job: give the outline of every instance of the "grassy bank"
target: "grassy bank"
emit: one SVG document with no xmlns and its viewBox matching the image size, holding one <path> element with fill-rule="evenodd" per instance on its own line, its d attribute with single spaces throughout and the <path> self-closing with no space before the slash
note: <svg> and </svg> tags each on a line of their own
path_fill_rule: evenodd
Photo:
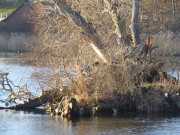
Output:
<svg viewBox="0 0 180 135">
<path fill-rule="evenodd" d="M 18 8 L 21 4 L 21 2 L 7 2 L 3 3 L 0 7 L 0 13 L 6 13 L 10 14 Z"/>
<path fill-rule="evenodd" d="M 31 41 L 31 33 L 26 33 L 14 32 L 16 33 L 10 32 L 1 32 L 0 35 L 0 52 L 23 52 L 28 50 L 25 46 L 27 42 Z"/>
</svg>

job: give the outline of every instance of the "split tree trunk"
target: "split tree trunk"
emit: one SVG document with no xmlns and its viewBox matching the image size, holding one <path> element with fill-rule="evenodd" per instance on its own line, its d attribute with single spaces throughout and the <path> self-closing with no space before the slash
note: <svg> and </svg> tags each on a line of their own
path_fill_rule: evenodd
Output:
<svg viewBox="0 0 180 135">
<path fill-rule="evenodd" d="M 94 49 L 97 54 L 101 59 L 104 63 L 107 63 L 108 61 L 103 53 L 104 49 L 104 44 L 97 34 L 96 29 L 91 26 L 80 14 L 75 11 L 69 6 L 68 5 L 66 1 L 67 0 L 57 0 L 57 5 L 60 9 L 62 11 L 61 13 L 68 17 L 68 19 L 72 20 L 72 21 L 76 26 L 81 28 L 84 31 L 83 35 L 85 36 L 89 39 L 89 43 L 92 48 Z"/>
<path fill-rule="evenodd" d="M 131 30 L 132 40 L 135 47 L 137 45 L 140 44 L 139 30 L 138 23 L 139 8 L 139 6 L 140 0 L 133 0 L 133 4 L 132 15 L 131 26 Z"/>
</svg>

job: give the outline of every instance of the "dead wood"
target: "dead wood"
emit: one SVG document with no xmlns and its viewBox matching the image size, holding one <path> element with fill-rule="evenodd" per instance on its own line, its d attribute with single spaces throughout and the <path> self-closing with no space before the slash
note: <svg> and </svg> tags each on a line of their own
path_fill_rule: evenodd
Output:
<svg viewBox="0 0 180 135">
<path fill-rule="evenodd" d="M 56 97 L 62 94 L 59 92 L 58 91 L 60 90 L 49 90 L 47 91 L 42 95 L 39 97 L 32 99 L 31 101 L 20 104 L 14 105 L 16 106 L 6 107 L 0 107 L 0 109 L 11 109 L 20 110 L 31 109 L 35 109 L 35 108 L 40 106 L 48 102 L 52 102 L 54 100 L 52 99 L 58 98 Z"/>
<path fill-rule="evenodd" d="M 68 5 L 66 1 L 67 0 L 57 0 L 57 4 L 59 8 L 60 8 L 62 12 L 61 13 L 68 17 L 76 26 L 81 28 L 84 31 L 81 33 L 84 37 L 90 44 L 90 45 L 95 51 L 98 55 L 103 61 L 105 63 L 107 63 L 107 58 L 106 60 L 104 53 L 103 55 L 104 48 L 104 44 L 97 34 L 96 29 L 91 26 L 91 24 L 86 21 L 79 13 L 75 11 L 70 7 Z"/>
<path fill-rule="evenodd" d="M 1 102 L 4 102 L 6 107 L 0 107 L 0 109 L 19 109 L 23 110 L 26 109 L 33 109 L 42 105 L 48 102 L 48 101 L 52 101 L 53 99 L 58 97 L 60 95 L 64 95 L 61 93 L 63 92 L 58 89 L 54 89 L 45 91 L 40 97 L 37 97 L 30 92 L 27 88 L 27 87 L 26 83 L 25 86 L 21 87 L 22 86 L 15 86 L 12 81 L 8 79 L 8 73 L 1 73 L 0 76 L 0 83 L 2 87 L 1 91 L 3 91 L 9 93 L 9 96 L 4 100 L 6 101 L 1 100 Z M 13 103 L 12 102 L 16 104 L 17 105 L 13 106 L 8 107 L 9 103 Z M 14 90 L 13 88 L 18 88 L 18 90 Z M 19 101 L 21 102 L 23 103 L 19 103 Z M 16 101 L 17 99 L 18 101 L 18 102 Z"/>
<path fill-rule="evenodd" d="M 103 50 L 103 44 L 96 32 L 96 29 L 91 26 L 81 15 L 69 7 L 66 1 L 67 0 L 57 0 L 57 4 L 63 12 L 64 13 L 66 14 L 64 15 L 69 15 L 67 16 L 71 18 L 74 23 L 75 24 L 83 30 L 84 32 L 83 34 L 89 38 L 99 49 Z"/>
<path fill-rule="evenodd" d="M 22 85 L 24 86 L 16 85 L 8 78 L 8 74 L 10 73 L 0 73 L 0 85 L 2 86 L 1 91 L 3 91 L 7 93 L 9 93 L 9 95 L 3 102 L 7 103 L 11 103 L 12 102 L 16 104 L 17 104 L 16 101 L 19 100 L 21 102 L 23 102 L 27 100 L 36 98 L 36 96 L 30 92 L 27 88 L 27 84 Z"/>
</svg>

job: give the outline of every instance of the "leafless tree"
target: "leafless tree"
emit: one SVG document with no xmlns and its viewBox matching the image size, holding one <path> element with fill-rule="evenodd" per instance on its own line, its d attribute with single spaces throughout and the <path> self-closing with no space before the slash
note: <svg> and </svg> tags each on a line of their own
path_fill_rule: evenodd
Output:
<svg viewBox="0 0 180 135">
<path fill-rule="evenodd" d="M 156 14 L 157 12 L 157 0 L 154 0 L 154 8 Z"/>
<path fill-rule="evenodd" d="M 139 44 L 140 44 L 139 28 L 138 23 L 139 8 L 139 6 L 140 0 L 133 0 L 132 16 L 131 25 L 131 33 L 134 46 L 138 45 Z"/>
<path fill-rule="evenodd" d="M 176 3 L 175 5 L 175 0 L 172 0 L 172 16 L 174 21 L 175 17 L 175 12 L 176 6 L 175 8 Z"/>
</svg>

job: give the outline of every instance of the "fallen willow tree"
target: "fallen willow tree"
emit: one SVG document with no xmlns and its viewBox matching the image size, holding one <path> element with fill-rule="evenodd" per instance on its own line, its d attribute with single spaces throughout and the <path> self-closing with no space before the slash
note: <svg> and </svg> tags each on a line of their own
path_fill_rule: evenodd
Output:
<svg viewBox="0 0 180 135">
<path fill-rule="evenodd" d="M 19 90 L 14 91 L 11 85 L 15 85 L 7 78 L 8 73 L 1 73 L 1 81 L 2 91 L 10 92 L 8 98 L 1 102 L 5 102 L 5 107 L 0 107 L 0 109 L 10 109 L 21 110 L 34 109 L 37 107 L 44 105 L 46 110 L 47 114 L 56 115 L 60 115 L 70 118 L 76 116 L 83 116 L 111 114 L 117 114 L 123 111 L 129 111 L 152 112 L 161 112 L 178 111 L 180 107 L 180 101 L 179 92 L 175 91 L 171 92 L 166 92 L 162 86 L 163 85 L 157 86 L 145 86 L 137 87 L 132 93 L 128 93 L 121 95 L 118 93 L 113 93 L 117 96 L 100 98 L 96 100 L 92 97 L 86 97 L 89 95 L 85 95 L 83 91 L 81 91 L 82 93 L 77 93 L 76 87 L 67 87 L 63 87 L 63 89 L 57 89 L 47 90 L 38 97 L 35 96 L 30 92 L 19 86 L 15 86 L 19 88 Z M 169 81 L 176 83 L 176 80 L 164 73 L 164 77 Z M 8 103 L 12 102 L 17 104 L 14 106 L 8 106 L 7 102 Z M 80 77 L 77 81 L 82 83 L 81 77 L 83 76 L 79 75 Z M 16 100 L 24 101 L 22 103 L 17 103 Z M 84 84 L 81 84 L 81 87 L 84 87 Z M 84 94 L 82 98 L 80 94 Z M 73 92 L 72 88 L 75 90 Z"/>
<path fill-rule="evenodd" d="M 34 34 L 36 40 L 32 42 L 31 46 L 32 50 L 27 56 L 26 63 L 46 69 L 45 71 L 37 69 L 32 76 L 39 84 L 43 92 L 42 96 L 31 98 L 31 101 L 11 107 L 11 109 L 21 109 L 34 108 L 43 104 L 46 104 L 47 113 L 54 114 L 60 114 L 66 117 L 86 115 L 95 115 L 107 113 L 118 113 L 124 111 L 155 112 L 160 112 L 177 110 L 179 107 L 178 96 L 179 90 L 179 81 L 170 76 L 162 69 L 166 61 L 161 59 L 157 56 L 153 56 L 151 53 L 157 47 L 151 43 L 153 39 L 150 36 L 147 43 L 139 44 L 138 21 L 138 16 L 139 0 L 114 1 L 104 0 L 99 1 L 95 0 L 88 1 L 84 0 L 79 1 L 69 0 L 57 0 L 53 3 L 36 3 L 33 10 Z M 131 30 L 127 31 L 125 27 L 131 22 Z M 127 18 L 130 10 L 133 7 L 131 19 Z M 126 10 L 121 9 L 125 3 Z M 126 33 L 131 33 L 130 35 Z"/>
</svg>

